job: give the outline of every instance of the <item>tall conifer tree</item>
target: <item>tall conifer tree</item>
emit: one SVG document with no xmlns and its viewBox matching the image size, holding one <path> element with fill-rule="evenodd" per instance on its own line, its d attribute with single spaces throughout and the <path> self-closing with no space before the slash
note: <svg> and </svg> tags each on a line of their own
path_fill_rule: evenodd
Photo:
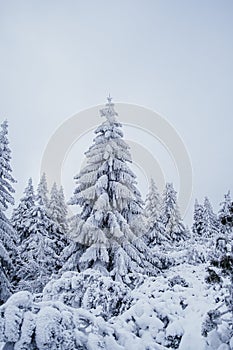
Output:
<svg viewBox="0 0 233 350">
<path fill-rule="evenodd" d="M 140 193 L 137 187 L 136 177 L 130 168 L 128 164 L 132 162 L 129 147 L 123 139 L 122 125 L 117 120 L 117 114 L 114 109 L 114 105 L 109 96 L 107 105 L 100 111 L 101 115 L 105 120 L 95 131 L 96 135 L 93 144 L 85 154 L 87 158 L 87 164 L 83 170 L 75 177 L 77 184 L 74 194 L 70 201 L 71 205 L 78 205 L 82 207 L 81 218 L 78 225 L 72 233 L 73 239 L 86 248 L 80 259 L 80 263 L 87 267 L 96 267 L 106 272 L 110 272 L 115 278 L 120 280 L 129 272 L 137 271 L 140 272 L 155 273 L 155 259 L 140 237 L 144 233 L 143 204 Z"/>
<path fill-rule="evenodd" d="M 0 303 L 4 302 L 10 295 L 12 289 L 11 282 L 14 275 L 14 270 L 13 265 L 16 253 L 17 236 L 10 222 L 3 212 L 8 209 L 9 205 L 13 205 L 14 203 L 13 192 L 14 194 L 14 189 L 12 185 L 16 182 L 11 175 L 12 171 L 10 163 L 11 157 L 11 151 L 9 147 L 8 134 L 8 123 L 6 120 L 1 124 L 0 137 Z"/>
</svg>

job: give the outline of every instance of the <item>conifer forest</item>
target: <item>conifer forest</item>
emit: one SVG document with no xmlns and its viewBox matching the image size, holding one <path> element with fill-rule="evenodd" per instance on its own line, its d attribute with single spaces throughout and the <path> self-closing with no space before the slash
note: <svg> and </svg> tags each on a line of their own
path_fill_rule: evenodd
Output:
<svg viewBox="0 0 233 350">
<path fill-rule="evenodd" d="M 6 350 L 161 350 L 169 349 L 192 350 L 233 350 L 233 245 L 232 241 L 233 221 L 233 202 L 230 191 L 222 195 L 222 200 L 216 213 L 208 197 L 195 199 L 192 224 L 189 228 L 182 219 L 177 199 L 177 193 L 172 183 L 167 182 L 161 194 L 156 185 L 156 179 L 151 179 L 146 198 L 142 199 L 135 174 L 131 168 L 132 159 L 130 149 L 124 139 L 123 128 L 112 101 L 109 97 L 106 106 L 100 110 L 99 124 L 93 135 L 93 142 L 85 153 L 86 164 L 76 176 L 72 198 L 65 198 L 63 187 L 55 183 L 49 189 L 45 172 L 37 185 L 30 179 L 25 179 L 25 189 L 19 202 L 15 204 L 14 171 L 11 166 L 10 126 L 6 120 L 2 122 L 0 132 L 0 348 Z M 77 208 L 77 215 L 68 215 L 69 205 Z"/>
</svg>

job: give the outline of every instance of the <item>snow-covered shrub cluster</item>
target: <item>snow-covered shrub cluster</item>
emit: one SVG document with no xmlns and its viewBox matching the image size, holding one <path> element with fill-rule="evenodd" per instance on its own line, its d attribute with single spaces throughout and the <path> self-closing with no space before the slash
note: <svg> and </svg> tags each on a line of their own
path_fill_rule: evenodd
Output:
<svg viewBox="0 0 233 350">
<path fill-rule="evenodd" d="M 14 344 L 14 350 L 33 349 L 65 349 L 69 350 L 78 349 L 100 349 L 103 342 L 103 334 L 105 330 L 105 325 L 103 321 L 100 317 L 98 319 L 88 311 L 83 309 L 77 309 L 71 308 L 60 302 L 51 302 L 37 303 L 33 302 L 33 297 L 31 293 L 22 291 L 15 294 L 1 307 L 0 328 L 0 341 L 6 342 L 7 345 Z"/>
<path fill-rule="evenodd" d="M 115 281 L 113 281 L 111 277 L 104 276 L 98 271 L 92 269 L 88 269 L 80 273 L 76 272 L 67 272 L 62 275 L 62 277 L 57 280 L 53 280 L 47 284 L 43 291 L 43 301 L 47 301 L 51 300 L 56 301 L 60 301 L 69 306 L 76 308 L 82 308 L 93 311 L 96 314 L 100 315 L 104 318 L 108 318 L 120 314 L 129 307 L 132 301 L 131 291 L 127 286 Z"/>
<path fill-rule="evenodd" d="M 232 234 L 233 220 L 233 205 L 230 199 L 229 191 L 225 196 L 225 200 L 222 204 L 219 215 L 220 219 L 221 230 L 220 237 L 217 238 L 216 243 L 215 250 L 208 268 L 208 275 L 206 278 L 207 282 L 222 287 L 225 278 L 230 277 L 227 288 L 227 293 L 221 303 L 218 307 L 210 310 L 207 314 L 202 327 L 202 333 L 207 339 L 207 350 L 226 350 L 233 349 L 233 238 Z"/>
<path fill-rule="evenodd" d="M 184 278 L 179 275 L 175 276 L 173 278 L 169 279 L 169 286 L 173 287 L 175 285 L 179 285 L 183 287 L 189 287 L 189 285 L 185 280 Z"/>
<path fill-rule="evenodd" d="M 201 331 L 197 332 L 204 314 L 208 309 L 209 305 L 213 306 L 213 300 L 221 296 L 220 291 L 208 290 L 209 297 L 203 297 L 203 291 L 207 291 L 204 283 L 205 266 L 199 265 L 194 272 L 192 265 L 186 265 L 176 267 L 157 277 L 148 277 L 143 284 L 131 291 L 132 300 L 128 308 L 114 316 L 105 318 L 100 315 L 97 307 L 89 310 L 77 306 L 74 295 L 68 291 L 68 286 L 74 278 L 74 286 L 77 282 L 78 274 L 71 273 L 64 276 L 63 281 L 49 282 L 44 291 L 43 300 L 38 303 L 30 292 L 19 292 L 10 297 L 6 303 L 0 307 L 0 340 L 9 345 L 13 343 L 15 349 L 68 349 L 94 349 L 116 350 L 131 349 L 139 350 L 156 349 L 178 349 L 187 350 L 192 342 L 199 350 L 204 342 Z M 104 285 L 116 284 L 117 290 L 118 282 L 107 280 Z M 93 294 L 93 299 L 98 298 L 99 291 Z M 89 270 L 87 276 L 91 276 L 93 270 Z M 76 292 L 76 287 L 69 289 Z M 66 294 L 69 300 L 64 300 Z M 179 276 L 185 274 L 183 279 Z M 67 287 L 67 295 L 64 291 Z"/>
<path fill-rule="evenodd" d="M 206 336 L 206 344 L 207 342 L 206 350 L 231 350 L 233 347 L 233 318 L 232 297 L 232 293 L 226 297 L 225 297 L 223 302 L 216 308 L 208 311 L 202 325 L 202 333 L 205 338 Z"/>
</svg>

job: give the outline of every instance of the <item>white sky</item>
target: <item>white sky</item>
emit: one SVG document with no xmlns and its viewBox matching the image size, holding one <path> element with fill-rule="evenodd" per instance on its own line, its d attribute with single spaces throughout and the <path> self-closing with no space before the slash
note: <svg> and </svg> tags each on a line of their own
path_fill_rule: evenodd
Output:
<svg viewBox="0 0 233 350">
<path fill-rule="evenodd" d="M 229 0 L 188 0 L 145 0 L 124 0 L 112 1 L 108 0 L 26 1 L 0 0 L 0 73 L 1 119 L 8 118 L 10 126 L 10 142 L 12 150 L 14 176 L 18 180 L 16 198 L 20 197 L 30 175 L 37 183 L 39 176 L 41 159 L 49 138 L 63 121 L 79 111 L 104 102 L 110 91 L 116 101 L 134 103 L 160 112 L 176 129 L 181 136 L 190 154 L 194 173 L 193 196 L 202 200 L 205 194 L 209 196 L 216 209 L 225 192 L 233 187 L 232 142 L 233 118 L 233 101 L 232 97 L 233 85 L 233 2 Z"/>
</svg>

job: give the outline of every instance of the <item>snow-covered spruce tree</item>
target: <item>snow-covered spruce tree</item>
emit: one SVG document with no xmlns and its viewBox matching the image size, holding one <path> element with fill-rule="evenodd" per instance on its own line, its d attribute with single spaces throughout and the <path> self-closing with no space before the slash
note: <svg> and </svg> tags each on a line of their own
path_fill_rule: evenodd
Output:
<svg viewBox="0 0 233 350">
<path fill-rule="evenodd" d="M 205 238 L 209 238 L 214 237 L 218 234 L 219 230 L 219 223 L 217 217 L 217 216 L 213 211 L 212 206 L 208 198 L 206 197 L 205 196 L 204 202 L 203 221 L 204 223 L 202 235 Z"/>
<path fill-rule="evenodd" d="M 186 258 L 189 263 L 196 264 L 202 263 L 206 261 L 208 254 L 206 250 L 206 246 L 204 245 L 203 244 L 202 237 L 204 224 L 203 217 L 204 209 L 203 205 L 199 204 L 198 200 L 196 198 L 194 206 L 193 218 L 192 231 L 192 235 L 190 243 L 187 248 Z"/>
<path fill-rule="evenodd" d="M 159 192 L 157 187 L 156 186 L 154 179 L 151 178 L 150 182 L 149 191 L 146 197 L 145 207 L 144 211 L 148 222 L 149 227 L 152 227 L 154 223 L 155 219 L 158 219 L 160 215 L 161 200 Z"/>
<path fill-rule="evenodd" d="M 149 191 L 146 197 L 145 216 L 147 218 L 146 227 L 146 233 L 143 238 L 144 238 L 145 242 L 149 247 L 153 247 L 158 244 L 159 246 L 163 243 L 168 240 L 165 234 L 165 228 L 161 216 L 161 200 L 160 195 L 153 179 L 151 179 L 150 188 L 149 186 Z"/>
<path fill-rule="evenodd" d="M 67 233 L 68 229 L 68 218 L 67 220 L 68 210 L 67 205 L 65 200 L 64 191 L 62 186 L 60 186 L 59 194 L 60 210 L 60 223 L 62 230 L 62 232 Z"/>
<path fill-rule="evenodd" d="M 12 170 L 10 165 L 11 155 L 11 151 L 8 145 L 9 144 L 8 137 L 8 122 L 4 121 L 1 125 L 0 136 L 0 303 L 4 302 L 10 296 L 12 287 L 11 282 L 14 276 L 13 264 L 15 259 L 16 251 L 17 236 L 10 222 L 6 216 L 5 217 L 4 211 L 8 209 L 8 206 L 14 204 L 14 199 L 12 195 L 14 191 L 12 184 L 16 182 L 11 174 Z"/>
<path fill-rule="evenodd" d="M 197 199 L 196 198 L 194 206 L 193 223 L 192 227 L 193 237 L 196 241 L 197 240 L 202 237 L 204 230 L 204 209 L 203 205 L 199 204 Z"/>
<path fill-rule="evenodd" d="M 0 210 L 4 210 L 3 211 L 7 210 L 9 205 L 14 205 L 14 199 L 12 195 L 15 191 L 13 187 L 12 188 L 12 184 L 16 182 L 12 175 L 11 176 L 12 171 L 10 163 L 11 157 L 11 151 L 8 145 L 9 144 L 8 135 L 8 123 L 6 119 L 1 125 L 0 138 Z"/>
<path fill-rule="evenodd" d="M 50 237 L 54 242 L 54 248 L 56 253 L 59 257 L 64 248 L 67 244 L 67 233 L 68 229 L 67 218 L 67 208 L 65 203 L 63 189 L 58 190 L 55 182 L 51 190 L 50 198 L 48 202 L 48 214 L 50 221 L 51 219 Z"/>
<path fill-rule="evenodd" d="M 232 274 L 233 270 L 232 242 L 233 234 L 232 230 L 233 226 L 233 208 L 231 199 L 229 191 L 225 196 L 225 200 L 221 204 L 222 206 L 219 212 L 219 221 L 215 225 L 216 216 L 214 216 L 214 229 L 218 225 L 218 230 L 213 230 L 214 234 L 212 240 L 215 244 L 215 251 L 212 250 L 211 259 L 210 263 L 214 266 L 222 269 L 222 274 Z"/>
<path fill-rule="evenodd" d="M 35 195 L 31 177 L 28 182 L 28 184 L 24 191 L 24 195 L 20 200 L 18 207 L 13 210 L 12 217 L 11 219 L 12 225 L 16 232 L 18 236 L 19 240 L 21 243 L 24 239 L 28 238 L 29 234 L 30 227 L 33 223 L 33 218 L 31 215 L 31 210 L 35 205 Z"/>
<path fill-rule="evenodd" d="M 228 235 L 232 230 L 233 224 L 233 202 L 231 198 L 230 191 L 228 191 L 224 196 L 224 201 L 220 203 L 220 208 L 218 217 L 220 222 L 220 230 L 224 235 Z"/>
<path fill-rule="evenodd" d="M 35 203 L 30 209 L 28 213 L 30 218 L 30 225 L 28 228 L 28 237 L 24 239 L 18 249 L 21 260 L 20 266 L 18 267 L 17 276 L 19 281 L 18 286 L 18 290 L 26 289 L 32 292 L 40 292 L 56 268 L 56 263 L 58 259 L 55 249 L 56 243 L 54 239 L 50 237 L 52 222 L 49 218 L 42 198 L 39 191 L 37 194 L 37 199 Z"/>
<path fill-rule="evenodd" d="M 47 174 L 43 173 L 40 179 L 40 181 L 38 185 L 37 192 L 37 199 L 42 200 L 42 202 L 46 211 L 48 210 L 48 205 L 49 201 L 48 196 L 48 189 L 46 175 Z"/>
<path fill-rule="evenodd" d="M 142 206 L 143 204 L 140 193 L 136 186 L 136 177 L 127 164 L 131 162 L 131 157 L 128 146 L 123 139 L 123 134 L 121 130 L 121 125 L 116 118 L 117 114 L 114 109 L 114 105 L 111 101 L 109 97 L 105 108 L 100 111 L 102 117 L 107 119 L 94 131 L 97 135 L 94 139 L 94 143 L 85 154 L 87 158 L 87 164 L 81 172 L 75 177 L 77 184 L 74 194 L 69 203 L 72 205 L 78 205 L 82 207 L 81 218 L 76 229 L 72 231 L 73 240 L 85 247 L 85 251 L 79 260 L 79 265 L 83 268 L 91 267 L 98 268 L 107 274 L 110 272 L 114 279 L 121 281 L 130 272 L 150 273 L 153 274 L 158 271 L 154 264 L 159 264 L 159 261 L 153 257 L 151 252 L 144 243 L 140 237 L 144 232 L 144 220 L 142 212 Z"/>
<path fill-rule="evenodd" d="M 177 202 L 176 192 L 173 187 L 172 183 L 167 183 L 164 190 L 162 198 L 161 213 L 162 220 L 165 227 L 165 233 L 171 242 L 178 242 L 186 239 L 188 235 L 187 229 L 185 227 L 182 221 L 180 213 Z"/>
</svg>

